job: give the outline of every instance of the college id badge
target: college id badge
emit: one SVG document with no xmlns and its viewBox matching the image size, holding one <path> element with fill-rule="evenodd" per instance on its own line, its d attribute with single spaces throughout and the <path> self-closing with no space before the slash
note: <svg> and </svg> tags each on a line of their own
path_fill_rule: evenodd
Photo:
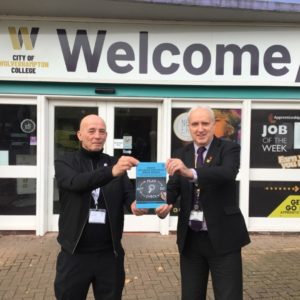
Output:
<svg viewBox="0 0 300 300">
<path fill-rule="evenodd" d="M 106 210 L 104 209 L 90 209 L 89 212 L 89 223 L 100 224 L 105 224 L 106 222 Z"/>
<path fill-rule="evenodd" d="M 197 221 L 201 221 L 202 223 L 203 219 L 203 211 L 200 211 L 192 210 L 190 214 L 190 216 L 189 220 Z"/>
</svg>

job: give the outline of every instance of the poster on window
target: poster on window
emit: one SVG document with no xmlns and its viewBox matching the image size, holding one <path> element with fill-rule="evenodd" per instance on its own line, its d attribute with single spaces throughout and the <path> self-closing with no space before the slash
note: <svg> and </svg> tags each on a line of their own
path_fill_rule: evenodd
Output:
<svg viewBox="0 0 300 300">
<path fill-rule="evenodd" d="M 291 169 L 300 168 L 300 110 L 252 110 L 251 127 L 251 143 L 250 168 L 274 168 Z"/>
<path fill-rule="evenodd" d="M 250 184 L 250 186 L 249 216 L 252 217 L 284 218 L 300 218 L 300 186 L 299 181 L 293 182 L 282 182 L 276 181 L 272 182 L 252 181 Z"/>
</svg>

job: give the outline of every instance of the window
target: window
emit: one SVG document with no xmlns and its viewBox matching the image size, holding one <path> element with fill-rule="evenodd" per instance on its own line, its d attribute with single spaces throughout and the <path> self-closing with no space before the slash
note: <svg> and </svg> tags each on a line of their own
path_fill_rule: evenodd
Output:
<svg viewBox="0 0 300 300">
<path fill-rule="evenodd" d="M 36 165 L 37 130 L 36 125 L 36 105 L 14 105 L 2 104 L 0 107 L 0 165 Z"/>
<path fill-rule="evenodd" d="M 251 144 L 250 167 L 253 168 L 281 168 L 285 169 L 300 168 L 300 110 L 284 110 L 257 109 L 252 110 L 251 123 Z"/>
</svg>

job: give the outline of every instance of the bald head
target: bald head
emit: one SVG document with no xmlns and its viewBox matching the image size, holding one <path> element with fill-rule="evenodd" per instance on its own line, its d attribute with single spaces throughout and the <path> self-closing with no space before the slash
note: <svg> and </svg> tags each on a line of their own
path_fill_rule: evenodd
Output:
<svg viewBox="0 0 300 300">
<path fill-rule="evenodd" d="M 105 123 L 103 119 L 97 115 L 93 114 L 89 114 L 91 115 L 88 115 L 82 118 L 80 122 L 80 128 L 79 130 L 83 129 L 84 127 L 88 126 L 92 123 L 102 122 L 105 127 L 106 127 Z"/>
<path fill-rule="evenodd" d="M 86 116 L 82 119 L 80 123 L 80 127 L 77 133 L 77 136 L 81 143 L 82 147 L 89 151 L 100 151 L 103 147 L 105 143 L 107 135 L 106 129 L 106 125 L 103 119 L 97 115 L 95 115 L 91 114 Z"/>
</svg>

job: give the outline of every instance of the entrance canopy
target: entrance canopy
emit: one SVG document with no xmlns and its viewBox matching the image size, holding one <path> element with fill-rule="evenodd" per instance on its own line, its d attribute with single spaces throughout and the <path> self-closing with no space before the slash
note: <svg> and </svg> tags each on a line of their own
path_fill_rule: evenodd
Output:
<svg viewBox="0 0 300 300">
<path fill-rule="evenodd" d="M 0 14 L 4 16 L 21 16 L 79 18 L 123 19 L 138 20 L 188 21 L 195 22 L 203 21 L 238 22 L 254 22 L 299 23 L 300 7 L 300 2 L 295 0 L 249 1 L 216 1 L 198 0 L 194 1 L 188 0 L 109 0 L 91 0 L 87 1 L 81 0 L 67 0 L 63 1 L 57 0 L 48 1 L 22 0 L 1 0 L 1 10 Z"/>
</svg>

